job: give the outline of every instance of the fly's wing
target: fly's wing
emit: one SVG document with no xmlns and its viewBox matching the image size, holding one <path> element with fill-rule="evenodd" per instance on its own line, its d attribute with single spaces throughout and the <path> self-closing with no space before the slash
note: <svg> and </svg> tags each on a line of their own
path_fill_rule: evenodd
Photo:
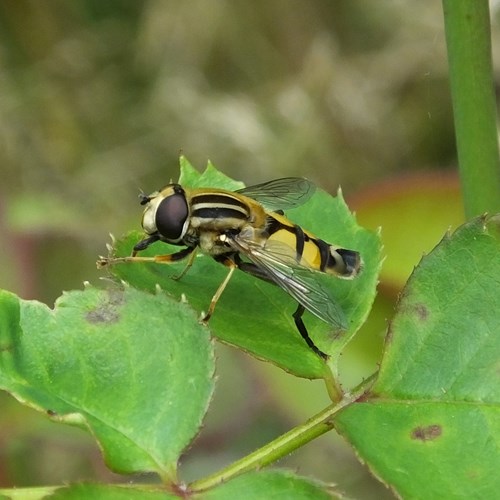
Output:
<svg viewBox="0 0 500 500">
<path fill-rule="evenodd" d="M 236 192 L 244 195 L 255 200 L 264 206 L 265 209 L 272 211 L 290 209 L 301 205 L 310 199 L 315 190 L 315 185 L 306 179 L 298 177 L 287 177 L 278 179 L 244 188 L 237 191 Z"/>
<path fill-rule="evenodd" d="M 288 246 L 277 242 L 267 242 L 265 247 L 237 235 L 227 241 L 232 247 L 246 257 L 261 270 L 265 273 L 270 280 L 280 287 L 309 311 L 323 321 L 342 330 L 347 329 L 347 322 L 343 310 L 328 288 L 324 287 L 318 280 L 315 272 L 307 268 L 298 265 Z"/>
</svg>

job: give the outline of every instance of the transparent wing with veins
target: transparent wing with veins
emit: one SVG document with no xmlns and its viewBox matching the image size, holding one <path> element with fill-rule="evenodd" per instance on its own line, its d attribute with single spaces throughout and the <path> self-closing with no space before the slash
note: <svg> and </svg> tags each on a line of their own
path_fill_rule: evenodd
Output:
<svg viewBox="0 0 500 500">
<path fill-rule="evenodd" d="M 267 278 L 280 287 L 309 311 L 320 319 L 340 330 L 345 330 L 347 326 L 347 321 L 342 308 L 329 289 L 325 287 L 318 281 L 316 272 L 298 264 L 291 248 L 283 243 L 267 241 L 264 246 L 240 235 L 228 237 L 227 243 L 263 271 Z"/>
<path fill-rule="evenodd" d="M 285 210 L 299 206 L 303 204 L 309 200 L 315 191 L 315 185 L 306 179 L 298 177 L 287 177 L 278 179 L 244 188 L 237 191 L 236 192 L 253 199 L 264 206 L 265 209 L 272 211 L 281 210 Z"/>
</svg>

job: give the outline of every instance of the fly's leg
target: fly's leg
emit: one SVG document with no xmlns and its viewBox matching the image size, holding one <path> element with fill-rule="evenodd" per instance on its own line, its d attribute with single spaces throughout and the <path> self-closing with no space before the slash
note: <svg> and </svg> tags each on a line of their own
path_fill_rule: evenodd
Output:
<svg viewBox="0 0 500 500">
<path fill-rule="evenodd" d="M 237 267 L 241 270 L 249 274 L 262 280 L 270 283 L 275 284 L 273 280 L 265 270 L 252 263 L 244 262 L 237 256 L 238 258 L 236 261 Z"/>
<path fill-rule="evenodd" d="M 100 257 L 97 263 L 97 267 L 100 268 L 119 263 L 127 263 L 146 262 L 162 264 L 170 264 L 183 259 L 189 255 L 192 254 L 196 247 L 188 247 L 174 254 L 158 255 L 149 257 L 145 256 L 136 256 L 136 251 L 134 248 L 134 252 L 131 256 L 112 258 L 114 257 Z M 186 268 L 180 275 L 184 275 L 187 270 Z M 189 261 L 187 267 L 191 267 Z"/>
<path fill-rule="evenodd" d="M 196 256 L 197 251 L 191 251 L 189 257 L 188 261 L 181 273 L 175 276 L 172 276 L 172 279 L 177 281 L 181 279 L 187 272 L 191 267 L 193 263 Z M 196 248 L 194 247 L 191 249 L 193 250 Z"/>
<path fill-rule="evenodd" d="M 303 305 L 299 304 L 296 310 L 293 314 L 294 321 L 299 332 L 309 347 L 319 356 L 326 361 L 328 359 L 328 355 L 323 352 L 319 350 L 310 337 L 304 324 L 302 320 L 302 316 L 305 310 Z"/>
<path fill-rule="evenodd" d="M 208 322 L 214 311 L 217 303 L 224 290 L 229 282 L 234 271 L 239 266 L 230 258 L 228 257 L 223 260 L 218 261 L 229 267 L 229 271 L 222 283 L 219 286 L 217 290 L 212 298 L 207 312 L 202 319 L 204 323 Z"/>
<path fill-rule="evenodd" d="M 317 355 L 326 360 L 328 359 L 328 355 L 321 351 L 314 343 L 310 337 L 302 320 L 302 316 L 305 310 L 304 306 L 299 303 L 296 310 L 293 314 L 295 324 L 300 334 L 308 345 Z M 238 255 L 236 257 L 237 266 L 243 271 L 258 278 L 271 283 L 275 283 L 266 271 L 252 263 L 242 262 Z"/>
<path fill-rule="evenodd" d="M 154 234 L 138 242 L 133 248 L 132 256 L 136 256 L 138 252 L 144 250 L 150 246 L 152 244 L 160 239 L 160 237 L 158 234 Z"/>
</svg>

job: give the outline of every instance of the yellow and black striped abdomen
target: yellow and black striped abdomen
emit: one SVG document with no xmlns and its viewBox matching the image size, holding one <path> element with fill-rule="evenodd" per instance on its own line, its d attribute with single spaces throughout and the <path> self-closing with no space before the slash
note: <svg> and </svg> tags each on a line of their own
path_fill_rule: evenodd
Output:
<svg viewBox="0 0 500 500">
<path fill-rule="evenodd" d="M 318 271 L 333 274 L 346 278 L 352 278 L 359 272 L 361 265 L 361 260 L 358 252 L 341 248 L 330 244 L 318 238 L 310 232 L 304 230 L 299 226 L 294 224 L 285 217 L 278 214 L 274 213 L 268 216 L 267 229 L 269 243 L 274 242 L 284 245 L 290 249 L 290 255 L 294 255 L 295 259 L 299 265 Z"/>
</svg>

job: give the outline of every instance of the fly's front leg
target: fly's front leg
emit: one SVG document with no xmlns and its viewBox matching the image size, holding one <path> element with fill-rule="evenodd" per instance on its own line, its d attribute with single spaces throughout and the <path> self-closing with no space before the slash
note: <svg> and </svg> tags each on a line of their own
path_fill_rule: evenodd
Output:
<svg viewBox="0 0 500 500">
<path fill-rule="evenodd" d="M 188 247 L 178 252 L 171 254 L 151 256 L 150 257 L 144 256 L 137 256 L 137 247 L 143 242 L 141 242 L 134 247 L 134 251 L 131 256 L 121 257 L 100 257 L 97 263 L 97 267 L 100 268 L 121 263 L 132 263 L 145 262 L 163 264 L 170 264 L 183 259 L 189 255 L 192 254 L 196 247 Z M 186 268 L 181 275 L 185 274 Z M 188 267 L 190 267 L 191 263 L 188 263 Z"/>
<path fill-rule="evenodd" d="M 138 252 L 144 250 L 154 243 L 160 239 L 160 236 L 158 234 L 154 234 L 138 242 L 133 248 L 132 256 L 136 256 Z"/>
</svg>

